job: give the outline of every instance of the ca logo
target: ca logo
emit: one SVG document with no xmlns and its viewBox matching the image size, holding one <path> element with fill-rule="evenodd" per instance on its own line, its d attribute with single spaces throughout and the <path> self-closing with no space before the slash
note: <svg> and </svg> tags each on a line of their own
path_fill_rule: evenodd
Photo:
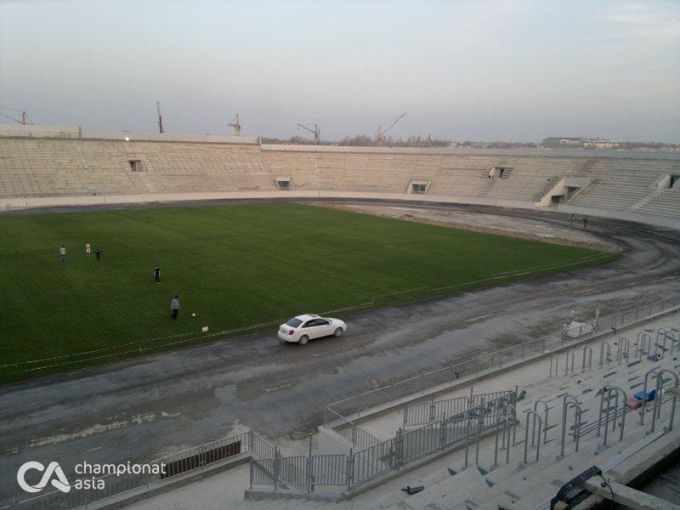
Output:
<svg viewBox="0 0 680 510">
<path fill-rule="evenodd" d="M 49 464 L 46 469 L 42 463 L 35 461 L 30 461 L 23 464 L 19 469 L 17 475 L 17 481 L 20 487 L 25 491 L 31 493 L 35 493 L 39 492 L 46 487 L 49 482 L 57 489 L 65 493 L 70 492 L 71 487 L 62 469 L 58 463 L 54 461 Z M 34 486 L 26 482 L 25 477 L 27 470 L 37 470 L 44 473 L 39 482 Z M 54 474 L 55 479 L 52 478 Z"/>
</svg>

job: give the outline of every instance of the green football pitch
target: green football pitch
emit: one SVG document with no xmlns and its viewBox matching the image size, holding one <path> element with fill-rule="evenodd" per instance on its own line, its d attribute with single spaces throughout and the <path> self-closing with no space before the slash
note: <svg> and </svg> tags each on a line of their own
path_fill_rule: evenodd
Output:
<svg viewBox="0 0 680 510">
<path fill-rule="evenodd" d="M 123 359 L 244 332 L 270 330 L 274 341 L 278 321 L 303 312 L 346 314 L 351 307 L 375 307 L 453 293 L 611 260 L 615 256 L 590 250 L 294 204 L 253 204 L 212 207 L 187 207 L 7 216 L 0 216 L 0 382 L 8 382 Z M 178 293 L 182 307 L 177 321 L 170 320 L 170 300 Z M 102 251 L 101 261 L 85 254 L 85 242 Z M 161 267 L 161 284 L 153 282 L 153 266 Z M 59 248 L 63 243 L 67 250 L 65 265 L 60 262 Z"/>
</svg>

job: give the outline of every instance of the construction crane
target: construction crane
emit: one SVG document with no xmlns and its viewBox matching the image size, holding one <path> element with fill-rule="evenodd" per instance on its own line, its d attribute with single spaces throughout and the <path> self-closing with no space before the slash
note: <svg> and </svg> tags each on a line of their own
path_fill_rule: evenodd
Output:
<svg viewBox="0 0 680 510">
<path fill-rule="evenodd" d="M 233 127 L 235 136 L 240 136 L 241 132 L 241 127 L 239 118 L 239 114 L 236 114 L 236 117 L 235 122 L 228 124 L 229 127 Z"/>
<path fill-rule="evenodd" d="M 156 101 L 157 111 L 157 120 L 159 131 L 160 134 L 164 133 L 163 123 L 162 118 L 159 101 Z"/>
<path fill-rule="evenodd" d="M 21 110 L 13 108 L 6 107 L 0 106 L 0 116 L 8 119 L 23 125 L 32 125 L 33 123 L 28 116 L 26 111 Z M 22 117 L 19 119 L 1 112 L 3 110 L 7 111 L 20 112 Z"/>
<path fill-rule="evenodd" d="M 314 123 L 314 127 L 313 129 L 299 123 L 297 125 L 308 131 L 309 131 L 314 134 L 314 140 L 316 144 L 320 144 L 320 129 L 318 125 Z"/>
<path fill-rule="evenodd" d="M 385 136 L 388 131 L 393 127 L 402 119 L 408 114 L 405 112 L 398 117 L 384 130 L 382 130 L 382 126 L 378 126 L 376 134 L 376 141 L 377 145 L 383 145 L 385 140 Z"/>
</svg>

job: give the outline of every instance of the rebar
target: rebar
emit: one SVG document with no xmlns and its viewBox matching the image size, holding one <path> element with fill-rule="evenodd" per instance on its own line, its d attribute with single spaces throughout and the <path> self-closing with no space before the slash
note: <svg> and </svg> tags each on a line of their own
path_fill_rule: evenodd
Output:
<svg viewBox="0 0 680 510">
<path fill-rule="evenodd" d="M 540 453 L 541 435 L 542 424 L 540 415 L 534 411 L 528 411 L 526 415 L 525 435 L 524 446 L 524 463 L 528 463 L 528 450 L 529 428 L 529 419 L 531 415 L 533 417 L 532 424 L 531 443 L 531 447 L 536 446 L 536 455 L 535 462 L 538 462 Z M 538 421 L 538 430 L 537 432 L 536 425 Z M 536 434 L 538 434 L 538 437 L 536 441 Z"/>
<path fill-rule="evenodd" d="M 574 424 L 572 428 L 575 441 L 575 451 L 578 452 L 579 446 L 582 409 L 580 404 L 574 396 L 568 394 L 563 397 L 562 414 L 561 452 L 559 458 L 563 458 L 565 449 L 567 420 L 568 409 L 572 406 L 575 410 L 574 415 Z"/>
<path fill-rule="evenodd" d="M 501 429 L 499 425 L 503 424 L 503 440 L 508 446 L 506 449 L 506 464 L 509 464 L 510 449 L 510 429 L 511 423 L 507 416 L 498 416 L 496 423 L 495 441 L 494 454 L 494 466 L 498 466 L 498 441 Z M 507 443 L 506 440 L 506 435 L 507 437 Z"/>
<path fill-rule="evenodd" d="M 602 390 L 598 420 L 597 435 L 600 436 L 603 412 L 606 416 L 605 421 L 603 441 L 601 447 L 606 448 L 607 446 L 610 415 L 612 409 L 611 402 L 613 393 L 615 398 L 614 403 L 614 413 L 612 421 L 612 432 L 616 431 L 616 422 L 618 413 L 619 395 L 622 399 L 622 419 L 620 427 L 619 441 L 623 440 L 625 424 L 627 394 L 623 389 L 615 385 L 606 385 Z M 606 398 L 606 410 L 604 407 Z"/>
<path fill-rule="evenodd" d="M 643 390 L 643 396 L 640 409 L 640 424 L 644 426 L 645 411 L 648 393 L 648 387 L 650 376 L 658 377 L 657 372 L 658 368 L 651 368 L 645 375 Z M 655 383 L 656 386 L 656 380 Z"/>
<path fill-rule="evenodd" d="M 543 444 L 547 444 L 548 421 L 549 417 L 549 412 L 550 408 L 546 402 L 541 399 L 535 401 L 533 408 L 533 412 L 538 412 L 538 408 L 539 404 L 543 406 L 544 413 L 543 428 Z"/>
<path fill-rule="evenodd" d="M 669 374 L 672 376 L 674 383 L 673 388 L 678 389 L 680 381 L 677 373 L 667 369 L 662 369 L 656 373 L 657 378 L 656 381 L 656 391 L 653 412 L 652 425 L 650 433 L 654 433 L 656 424 L 657 414 L 660 416 L 662 401 L 662 396 L 664 388 L 664 374 Z M 674 417 L 677 397 L 676 390 L 673 394 L 672 404 L 668 430 L 671 431 L 673 426 Z"/>
</svg>

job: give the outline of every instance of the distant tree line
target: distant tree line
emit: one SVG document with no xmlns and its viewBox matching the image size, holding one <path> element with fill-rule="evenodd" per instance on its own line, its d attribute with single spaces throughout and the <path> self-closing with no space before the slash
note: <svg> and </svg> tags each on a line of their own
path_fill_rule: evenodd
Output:
<svg viewBox="0 0 680 510">
<path fill-rule="evenodd" d="M 384 142 L 379 144 L 376 139 L 365 135 L 358 135 L 353 137 L 346 136 L 338 142 L 334 141 L 322 141 L 321 144 L 328 145 L 369 147 L 378 146 L 403 147 L 418 147 L 422 148 L 433 147 L 446 147 L 450 145 L 450 141 L 441 139 L 433 138 L 429 135 L 426 137 L 419 135 L 409 137 L 405 139 L 402 138 L 396 139 L 390 137 L 386 138 Z M 316 143 L 311 139 L 298 136 L 294 136 L 286 139 L 262 137 L 262 143 L 269 144 L 286 144 L 313 145 Z"/>
<path fill-rule="evenodd" d="M 294 136 L 286 139 L 277 138 L 261 137 L 262 143 L 267 144 L 285 144 L 308 145 L 315 145 L 314 140 L 305 138 L 298 136 Z M 321 144 L 328 145 L 332 145 L 333 143 L 322 141 Z"/>
<path fill-rule="evenodd" d="M 388 136 L 381 145 L 393 147 L 415 147 L 419 148 L 438 147 L 447 147 L 452 143 L 448 140 L 433 138 L 430 134 L 425 137 L 419 135 L 411 136 L 405 139 L 401 138 L 396 139 Z M 374 146 L 379 145 L 375 139 L 364 135 L 360 135 L 353 137 L 346 136 L 337 144 L 343 146 Z"/>
<path fill-rule="evenodd" d="M 540 146 L 538 144 L 531 142 L 516 142 L 494 141 L 489 142 L 469 141 L 465 141 L 460 143 L 452 143 L 452 146 L 472 148 L 498 148 L 502 149 L 509 148 L 535 148 Z"/>
<path fill-rule="evenodd" d="M 589 149 L 660 150 L 680 150 L 680 144 L 674 144 L 651 142 L 636 142 L 632 141 L 618 142 L 598 139 L 582 138 L 546 138 L 540 143 L 524 142 L 492 141 L 488 142 L 467 140 L 462 142 L 436 138 L 429 135 L 425 137 L 418 135 L 395 139 L 391 137 L 386 138 L 383 143 L 378 143 L 375 138 L 364 135 L 359 135 L 351 137 L 347 135 L 341 141 L 321 141 L 322 145 L 352 146 L 359 147 L 373 147 L 377 146 L 427 148 L 448 147 L 481 148 L 506 149 L 515 148 L 563 148 L 567 147 Z M 299 136 L 294 136 L 286 139 L 279 138 L 261 137 L 262 143 L 269 144 L 315 145 L 314 139 Z"/>
</svg>

